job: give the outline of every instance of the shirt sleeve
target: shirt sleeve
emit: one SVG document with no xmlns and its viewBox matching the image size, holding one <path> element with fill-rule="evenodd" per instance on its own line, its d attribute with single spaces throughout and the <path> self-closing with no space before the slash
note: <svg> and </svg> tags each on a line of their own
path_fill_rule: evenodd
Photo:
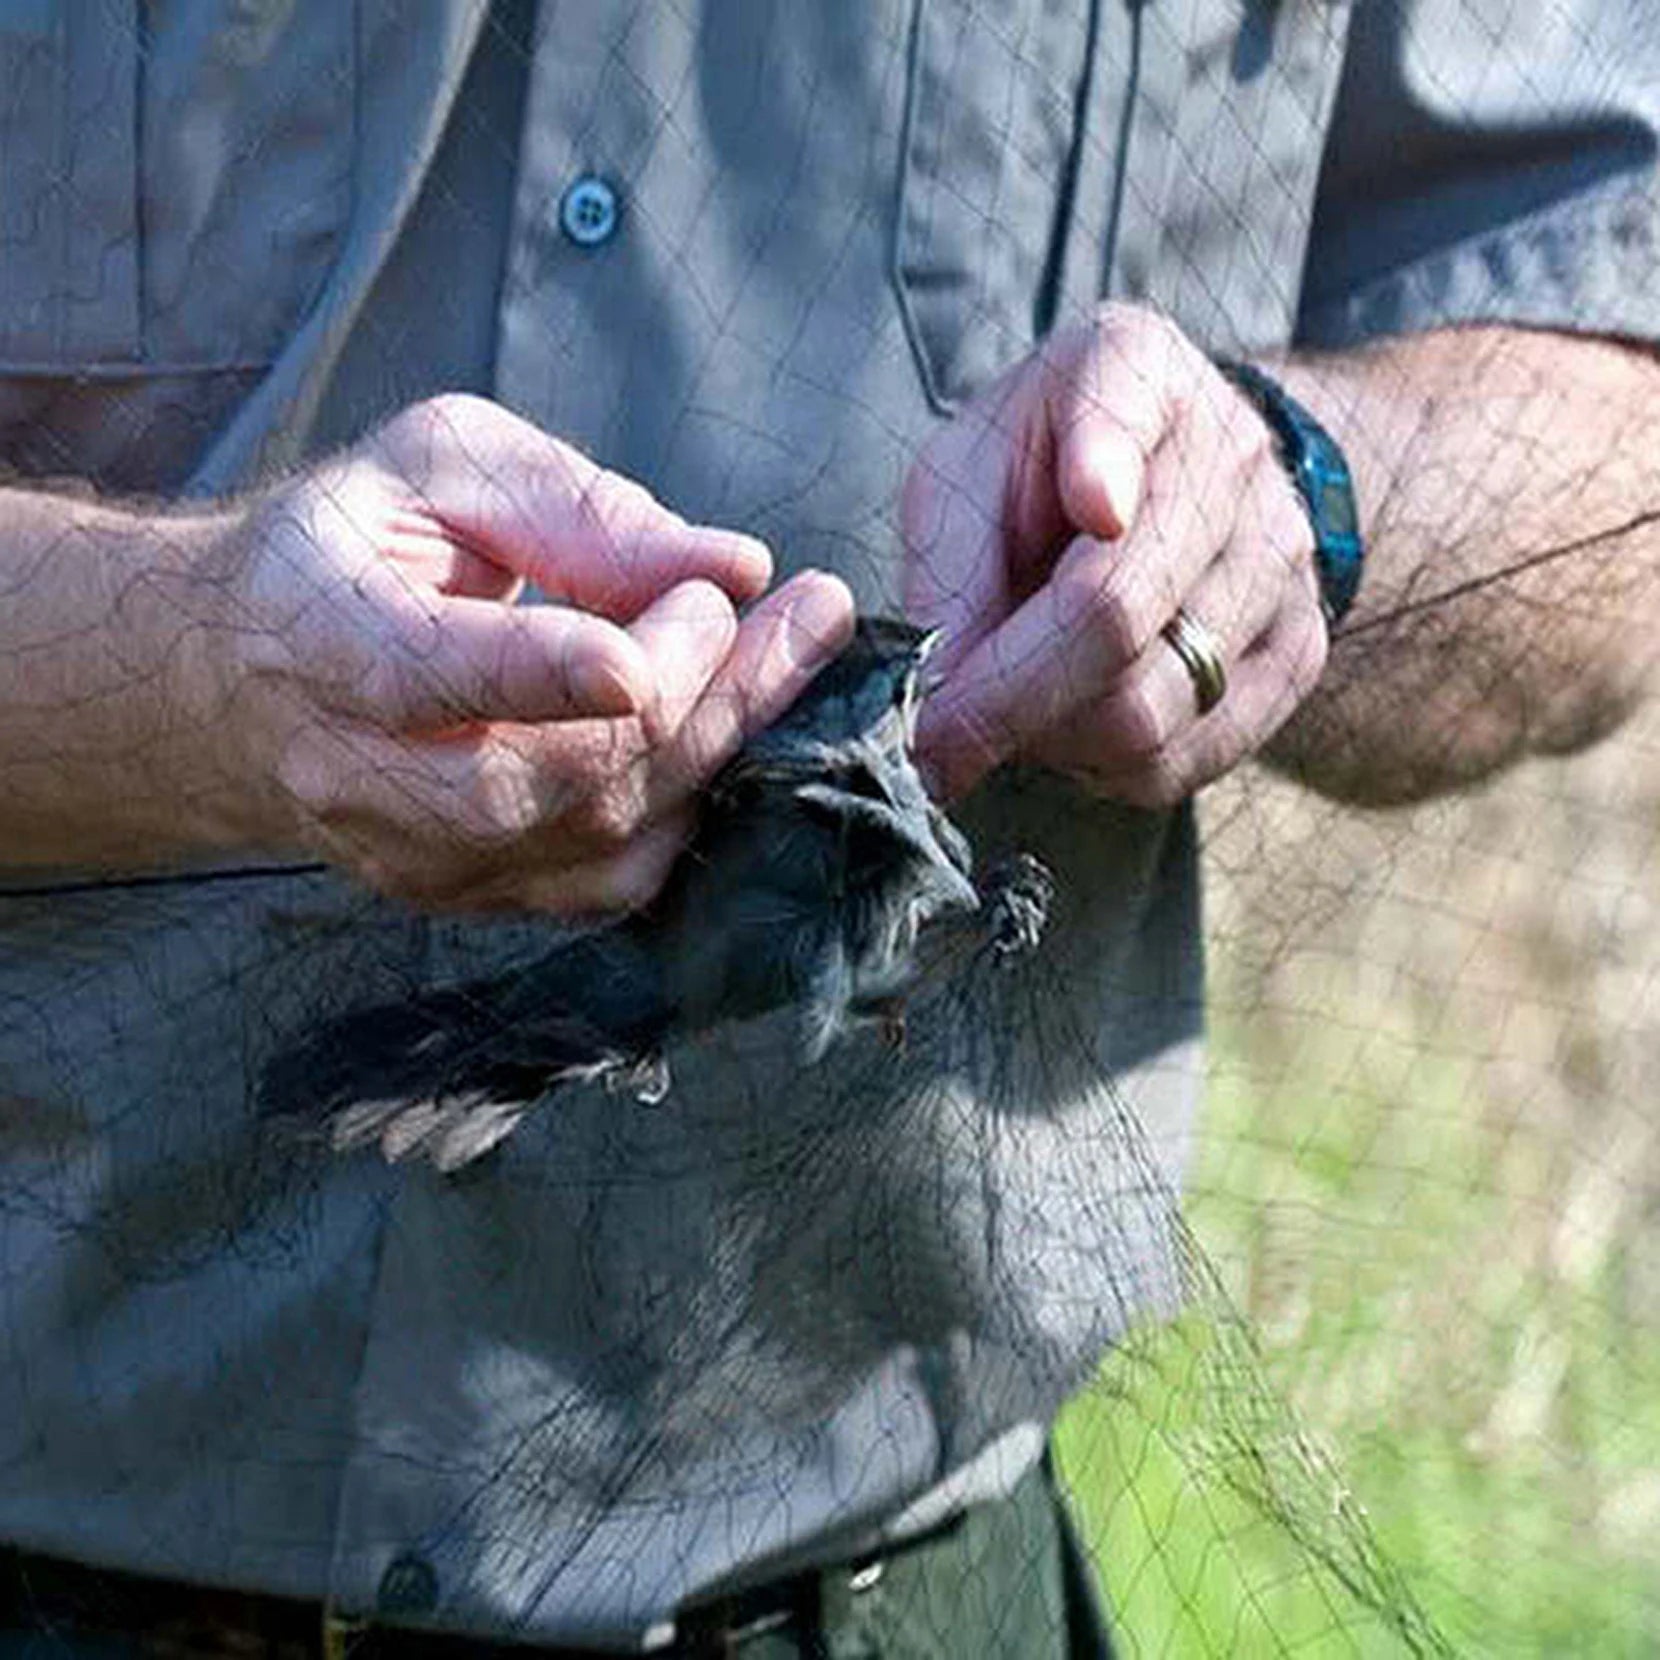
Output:
<svg viewBox="0 0 1660 1660">
<path fill-rule="evenodd" d="M 1355 5 L 1348 52 L 1323 166 L 1303 284 L 1297 333 L 1299 344 L 1331 348 L 1458 323 L 1486 321 L 1651 339 L 1660 338 L 1660 13 L 1651 0 L 1543 0 L 1527 5 L 1494 4 L 1491 0 L 1363 0 Z"/>
</svg>

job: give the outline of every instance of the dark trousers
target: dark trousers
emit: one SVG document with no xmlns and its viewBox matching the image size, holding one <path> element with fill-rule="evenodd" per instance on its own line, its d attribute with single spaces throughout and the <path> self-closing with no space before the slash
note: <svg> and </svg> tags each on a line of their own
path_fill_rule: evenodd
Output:
<svg viewBox="0 0 1660 1660">
<path fill-rule="evenodd" d="M 931 1533 L 884 1554 L 805 1573 L 682 1611 L 675 1646 L 659 1653 L 703 1660 L 1110 1660 L 1110 1642 L 1085 1559 L 1046 1460 L 1002 1500 L 974 1508 Z M 198 1660 L 225 1655 L 274 1660 L 330 1655 L 328 1660 L 528 1660 L 529 1656 L 589 1660 L 581 1651 L 504 1644 L 376 1626 L 337 1629 L 326 1643 L 320 1609 L 280 1599 L 192 1589 L 12 1553 L 0 1559 L 0 1660 Z"/>
</svg>

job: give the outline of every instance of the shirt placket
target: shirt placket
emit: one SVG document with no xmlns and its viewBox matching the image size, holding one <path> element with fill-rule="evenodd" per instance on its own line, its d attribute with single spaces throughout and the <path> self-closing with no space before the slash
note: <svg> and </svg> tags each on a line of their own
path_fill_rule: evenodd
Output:
<svg viewBox="0 0 1660 1660">
<path fill-rule="evenodd" d="M 433 1397 L 467 1398 L 474 1373 L 492 1362 L 491 1345 L 476 1331 L 492 1264 L 475 1246 L 456 1195 L 426 1172 L 410 1170 L 389 1204 L 356 1404 L 357 1445 L 343 1475 L 331 1588 L 324 1616 L 324 1653 L 345 1653 L 368 1621 L 426 1623 L 462 1601 L 462 1620 L 570 1640 L 563 1604 L 503 1588 L 490 1566 L 493 1541 L 479 1501 L 507 1426 L 458 1414 L 452 1429 Z M 677 16 L 671 8 L 621 8 L 595 0 L 543 0 L 528 71 L 517 183 L 497 316 L 496 394 L 505 404 L 589 449 L 601 450 L 618 391 L 607 378 L 608 356 L 585 349 L 585 291 L 626 281 L 632 188 L 662 121 L 670 118 L 673 89 L 654 94 L 631 61 L 631 31 L 650 29 L 653 51 L 672 46 Z M 539 1281 L 550 1299 L 561 1297 L 562 1254 L 555 1242 Z M 643 1615 L 633 1636 L 637 1647 L 661 1635 Z M 539 1244 L 528 1233 L 514 1244 L 533 1255 Z M 528 1272 L 519 1265 L 494 1265 L 507 1278 Z M 607 1641 L 625 1641 L 626 1633 L 612 1625 Z M 473 1581 L 498 1581 L 481 1595 Z"/>
<path fill-rule="evenodd" d="M 528 89 L 517 190 L 498 316 L 496 394 L 506 405 L 589 449 L 603 449 L 619 417 L 619 354 L 598 354 L 586 349 L 595 290 L 626 296 L 638 288 L 639 181 L 693 74 L 691 24 L 678 8 L 617 7 L 585 0 L 543 6 Z M 570 369 L 581 362 L 580 380 Z"/>
</svg>

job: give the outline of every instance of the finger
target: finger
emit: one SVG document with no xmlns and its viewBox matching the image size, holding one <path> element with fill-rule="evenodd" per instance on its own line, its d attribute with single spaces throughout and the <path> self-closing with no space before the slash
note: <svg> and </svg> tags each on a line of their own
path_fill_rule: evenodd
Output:
<svg viewBox="0 0 1660 1660">
<path fill-rule="evenodd" d="M 842 651 L 853 629 L 853 601 L 843 582 L 820 572 L 802 573 L 756 605 L 728 634 L 709 619 L 708 590 L 681 592 L 668 609 L 654 608 L 650 625 L 668 653 L 690 654 L 687 671 L 661 670 L 672 683 L 666 703 L 653 718 L 605 723 L 577 722 L 526 729 L 515 751 L 526 763 L 552 779 L 576 780 L 584 787 L 556 800 L 562 816 L 554 828 L 562 848 L 583 848 L 602 861 L 621 854 L 646 828 L 683 812 L 693 794 L 756 732 L 775 721 L 796 699 L 820 669 Z M 675 610 L 693 612 L 694 626 L 676 628 Z M 708 662 L 728 639 L 730 645 L 711 674 Z"/>
<path fill-rule="evenodd" d="M 689 842 L 692 825 L 690 814 L 679 815 L 644 830 L 616 855 L 555 870 L 535 861 L 490 867 L 473 862 L 452 867 L 434 865 L 425 844 L 377 835 L 370 841 L 355 835 L 352 825 L 334 825 L 319 840 L 319 848 L 383 894 L 436 910 L 540 912 L 574 922 L 601 920 L 646 906 L 659 894 Z"/>
<path fill-rule="evenodd" d="M 771 579 L 771 556 L 762 542 L 732 530 L 692 525 L 660 503 L 643 486 L 599 466 L 582 453 L 486 399 L 453 393 L 412 406 L 371 438 L 368 452 L 416 492 L 437 519 L 469 547 L 513 574 L 534 581 L 544 592 L 613 617 L 630 618 L 671 587 L 696 578 L 712 582 L 740 602 L 757 596 Z"/>
<path fill-rule="evenodd" d="M 923 706 L 918 725 L 918 752 L 933 783 L 950 799 L 963 794 L 996 765 L 1035 744 L 1081 706 L 1098 700 L 1146 649 L 1226 539 L 1227 531 L 1207 517 L 1206 506 L 1184 483 L 1182 457 L 1172 445 L 1157 453 L 1148 474 L 1146 502 L 1134 529 L 1116 544 L 1085 537 L 1074 540 L 1045 584 L 972 651 Z"/>
<path fill-rule="evenodd" d="M 573 803 L 559 830 L 565 842 L 588 847 L 603 860 L 621 854 L 648 827 L 685 813 L 693 795 L 733 756 L 748 738 L 780 717 L 822 667 L 840 653 L 851 634 L 854 604 L 843 582 L 820 572 L 802 573 L 756 605 L 734 628 L 729 648 L 693 702 L 696 676 L 686 678 L 672 706 L 656 718 L 634 723 L 641 731 L 640 748 L 621 768 L 611 765 L 607 753 L 586 750 L 588 733 L 603 743 L 606 729 L 593 722 L 540 728 L 533 734 L 531 754 L 544 745 L 554 775 L 598 777 L 599 784 Z"/>
<path fill-rule="evenodd" d="M 934 674 L 946 674 L 1006 616 L 1010 605 L 1002 521 L 984 486 L 969 486 L 947 470 L 944 457 L 925 453 L 908 477 L 900 511 L 905 554 L 902 583 L 904 614 L 919 627 L 941 634 L 931 663 Z"/>
<path fill-rule="evenodd" d="M 1274 629 L 1282 612 L 1319 608 L 1308 518 L 1278 463 L 1270 459 L 1252 477 L 1227 546 L 1179 605 L 1214 642 L 1225 671 Z M 1186 727 L 1201 719 L 1217 720 L 1220 709 L 1201 716 L 1193 676 L 1161 631 L 1098 702 L 1081 706 L 1038 741 L 1035 756 L 1064 770 L 1115 773 L 1164 753 Z"/>
<path fill-rule="evenodd" d="M 350 597 L 331 607 L 329 646 L 320 653 L 330 664 L 328 687 L 319 689 L 327 705 L 392 730 L 432 730 L 472 721 L 544 721 L 626 715 L 643 707 L 654 693 L 654 667 L 638 643 L 614 623 L 570 607 L 538 604 L 512 606 L 489 600 L 434 594 L 413 586 L 395 566 L 377 564 L 360 571 Z"/>
<path fill-rule="evenodd" d="M 676 586 L 641 614 L 629 628 L 629 634 L 651 666 L 655 680 L 654 698 L 642 713 L 646 736 L 653 743 L 663 744 L 677 734 L 730 654 L 739 629 L 738 619 L 727 596 L 711 583 L 695 581 Z"/>
<path fill-rule="evenodd" d="M 802 573 L 758 603 L 742 620 L 730 656 L 668 750 L 653 759 L 652 815 L 706 781 L 736 753 L 746 739 L 773 723 L 795 702 L 819 671 L 840 654 L 852 636 L 855 608 L 848 588 L 837 578 L 815 571 Z"/>
<path fill-rule="evenodd" d="M 1121 537 L 1137 518 L 1153 456 L 1170 427 L 1174 406 L 1172 376 L 1178 368 L 1191 379 L 1192 367 L 1171 342 L 1181 337 L 1155 317 L 1109 309 L 1100 326 L 1059 336 L 1045 353 L 1035 374 L 1017 372 L 995 385 L 922 457 L 908 478 L 901 514 L 907 550 L 905 610 L 913 619 L 946 635 L 934 658 L 936 671 L 949 675 L 969 651 L 1043 582 L 1057 553 L 1080 533 L 1108 541 Z"/>
<path fill-rule="evenodd" d="M 1033 757 L 1064 771 L 1116 776 L 1169 750 L 1183 732 L 1196 722 L 1221 720 L 1228 700 L 1201 716 L 1193 675 L 1161 631 L 1101 698 L 1080 706 L 1040 737 L 1032 749 Z M 1208 570 L 1180 607 L 1212 640 L 1227 674 L 1251 644 L 1269 630 L 1280 609 L 1303 590 L 1292 584 L 1276 556 L 1236 542 Z"/>
<path fill-rule="evenodd" d="M 393 504 L 384 509 L 386 522 L 378 545 L 363 550 L 372 557 L 392 560 L 418 586 L 453 595 L 510 602 L 517 600 L 525 585 L 522 577 L 492 561 L 428 514 Z"/>
<path fill-rule="evenodd" d="M 551 728 L 474 728 L 449 736 L 411 739 L 357 723 L 306 727 L 289 743 L 278 778 L 307 835 L 329 852 L 348 848 L 351 863 L 397 871 L 405 893 L 436 900 L 476 881 L 533 838 L 550 868 L 571 857 L 571 850 L 549 845 L 548 829 L 638 759 L 644 742 L 638 721 L 580 722 L 558 730 L 570 740 L 557 752 L 541 740 Z"/>
<path fill-rule="evenodd" d="M 1179 399 L 1194 379 L 1193 350 L 1174 327 L 1148 312 L 1109 307 L 1087 334 L 1048 356 L 1045 407 L 1054 450 L 1056 488 L 1065 519 L 1077 531 L 1111 541 L 1125 534 L 1138 517 L 1152 460 L 1172 425 Z"/>
<path fill-rule="evenodd" d="M 619 852 L 605 859 L 586 862 L 554 872 L 527 866 L 493 884 L 478 897 L 482 908 L 506 907 L 542 911 L 573 919 L 594 918 L 641 909 L 658 895 L 690 841 L 695 815 L 682 809 L 646 827 Z"/>
<path fill-rule="evenodd" d="M 1169 808 L 1226 773 L 1272 738 L 1317 682 L 1324 665 L 1328 642 L 1320 609 L 1297 597 L 1284 606 L 1265 634 L 1251 644 L 1230 669 L 1228 689 L 1222 702 L 1205 718 L 1187 722 L 1169 742 L 1116 768 L 1091 773 L 1091 783 L 1099 792 L 1139 807 Z"/>
</svg>

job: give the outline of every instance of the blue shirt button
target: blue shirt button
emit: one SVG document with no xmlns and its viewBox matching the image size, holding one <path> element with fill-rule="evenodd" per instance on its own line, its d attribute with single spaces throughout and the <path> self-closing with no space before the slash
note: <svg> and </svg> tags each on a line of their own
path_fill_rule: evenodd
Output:
<svg viewBox="0 0 1660 1660">
<path fill-rule="evenodd" d="M 594 176 L 583 176 L 572 183 L 565 192 L 560 205 L 560 222 L 565 235 L 580 247 L 592 247 L 602 244 L 614 234 L 619 216 L 619 202 L 616 190 L 604 180 Z"/>
</svg>

